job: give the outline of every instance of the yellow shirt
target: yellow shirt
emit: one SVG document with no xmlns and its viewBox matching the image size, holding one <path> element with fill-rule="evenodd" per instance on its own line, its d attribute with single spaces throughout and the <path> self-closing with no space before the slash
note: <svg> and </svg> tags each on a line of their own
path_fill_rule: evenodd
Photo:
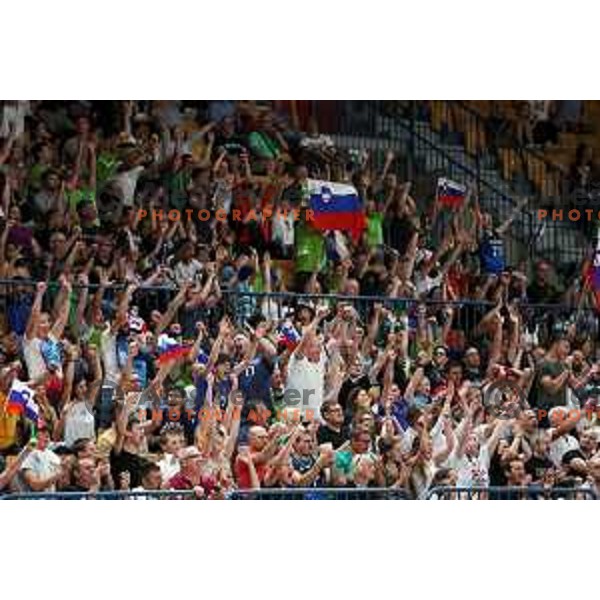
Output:
<svg viewBox="0 0 600 600">
<path fill-rule="evenodd" d="M 7 399 L 7 395 L 0 391 L 0 450 L 6 449 L 17 443 L 17 424 L 20 417 L 17 415 L 10 414 L 6 409 Z"/>
</svg>

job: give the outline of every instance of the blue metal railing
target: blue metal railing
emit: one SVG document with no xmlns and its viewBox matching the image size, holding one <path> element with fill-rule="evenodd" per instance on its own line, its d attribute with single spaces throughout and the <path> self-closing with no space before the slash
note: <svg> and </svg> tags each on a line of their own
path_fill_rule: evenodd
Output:
<svg viewBox="0 0 600 600">
<path fill-rule="evenodd" d="M 597 494 L 590 488 L 554 487 L 530 486 L 521 487 L 511 486 L 469 487 L 442 486 L 431 488 L 426 495 L 426 500 L 598 500 Z M 223 499 L 234 500 L 408 500 L 413 499 L 403 488 L 275 488 L 254 490 L 234 490 L 225 494 Z M 198 498 L 194 490 L 144 490 L 139 491 L 67 492 L 24 492 L 0 495 L 0 500 L 188 500 Z"/>
<path fill-rule="evenodd" d="M 572 500 L 597 500 L 597 494 L 590 488 L 574 487 L 546 487 L 534 485 L 520 487 L 514 486 L 492 486 L 486 487 L 482 486 L 464 487 L 442 486 L 431 488 L 427 494 L 426 499 L 431 500 L 559 500 L 563 499 Z"/>
<path fill-rule="evenodd" d="M 116 490 L 112 491 L 83 492 L 83 491 L 34 492 L 20 492 L 0 495 L 0 500 L 128 500 L 171 499 L 196 499 L 196 494 L 194 490 L 151 490 L 135 491 Z"/>
<path fill-rule="evenodd" d="M 240 500 L 408 500 L 409 496 L 405 489 L 399 488 L 275 488 L 271 489 L 249 490 L 237 490 L 230 493 L 227 499 Z"/>
<path fill-rule="evenodd" d="M 407 492 L 400 488 L 272 488 L 255 490 L 234 490 L 225 494 L 223 499 L 236 500 L 404 500 L 409 499 Z M 0 495 L 0 500 L 184 500 L 198 499 L 194 490 L 153 490 L 131 491 L 118 490 L 118 491 L 80 492 L 21 492 L 4 495 Z"/>
</svg>

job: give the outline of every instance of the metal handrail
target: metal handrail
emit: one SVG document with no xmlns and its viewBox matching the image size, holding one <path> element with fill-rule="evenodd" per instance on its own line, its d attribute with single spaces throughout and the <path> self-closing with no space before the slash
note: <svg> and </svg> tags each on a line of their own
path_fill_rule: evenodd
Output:
<svg viewBox="0 0 600 600">
<path fill-rule="evenodd" d="M 425 500 L 444 499 L 456 500 L 511 499 L 527 500 L 550 499 L 582 499 L 597 500 L 598 496 L 592 488 L 574 488 L 560 487 L 546 488 L 542 486 L 478 486 L 468 487 L 436 486 L 427 492 Z M 414 499 L 404 488 L 346 488 L 342 487 L 324 488 L 266 488 L 255 490 L 234 490 L 225 494 L 225 499 L 236 500 L 409 500 Z M 120 500 L 143 499 L 197 499 L 195 490 L 150 490 L 134 491 L 116 490 L 114 491 L 82 492 L 22 492 L 0 495 L 0 500 Z"/>
<path fill-rule="evenodd" d="M 468 298 L 455 300 L 431 299 L 422 299 L 410 297 L 392 297 L 380 295 L 351 295 L 324 293 L 312 293 L 281 291 L 266 292 L 262 291 L 243 291 L 225 288 L 220 291 L 224 295 L 264 299 L 268 298 L 299 301 L 304 300 L 319 300 L 341 302 L 361 302 L 393 304 L 400 304 L 404 303 L 449 306 L 484 306 L 488 307 L 495 306 L 496 302 L 480 299 L 472 299 Z M 559 310 L 570 310 L 576 307 L 565 303 L 556 304 L 542 303 L 520 303 L 520 309 Z M 35 280 L 16 280 L 0 278 L 0 289 L 4 286 L 21 286 L 34 287 L 41 281 Z M 140 286 L 136 292 L 167 291 L 176 292 L 182 288 L 176 284 L 159 286 Z M 72 289 L 97 289 L 100 284 L 73 284 Z M 110 284 L 104 289 L 113 289 L 117 290 L 124 289 L 128 284 Z"/>
<path fill-rule="evenodd" d="M 585 499 L 598 500 L 598 495 L 590 488 L 578 488 L 556 487 L 548 488 L 541 486 L 535 485 L 531 486 L 473 486 L 469 487 L 437 486 L 427 491 L 426 500 L 441 499 L 459 500 L 492 499 L 527 499 L 531 500 L 544 499 L 561 499 L 565 496 L 572 499 L 578 495 L 590 496 Z M 511 495 L 518 496 L 523 494 L 523 498 L 510 498 Z"/>
<path fill-rule="evenodd" d="M 329 487 L 297 488 L 291 487 L 289 488 L 263 488 L 256 490 L 236 490 L 228 493 L 227 498 L 234 500 L 257 500 L 264 499 L 273 500 L 277 499 L 282 500 L 397 500 L 411 499 L 404 488 L 381 487 L 349 488 L 341 487 Z"/>
<path fill-rule="evenodd" d="M 225 499 L 236 500 L 306 500 L 310 499 L 331 500 L 335 499 L 340 500 L 396 500 L 409 499 L 408 493 L 403 488 L 345 488 L 341 487 L 325 488 L 266 488 L 255 490 L 234 490 L 225 494 Z M 0 496 L 0 500 L 119 500 L 142 499 L 197 499 L 195 490 L 145 490 L 137 491 L 115 490 L 110 491 L 86 492 L 82 491 L 64 492 L 19 492 Z"/>
<path fill-rule="evenodd" d="M 17 492 L 4 495 L 0 495 L 0 500 L 107 500 L 142 499 L 192 499 L 196 498 L 196 494 L 194 490 L 144 490 L 138 491 L 116 490 L 110 491 L 99 491 L 95 492 L 73 491 L 43 492 Z"/>
</svg>

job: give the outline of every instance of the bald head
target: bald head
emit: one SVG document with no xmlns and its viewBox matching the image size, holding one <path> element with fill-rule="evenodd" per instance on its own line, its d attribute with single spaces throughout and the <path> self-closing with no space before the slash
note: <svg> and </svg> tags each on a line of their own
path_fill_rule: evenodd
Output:
<svg viewBox="0 0 600 600">
<path fill-rule="evenodd" d="M 249 431 L 249 437 L 248 439 L 250 447 L 252 451 L 261 451 L 265 446 L 268 440 L 268 436 L 267 432 L 265 428 L 261 426 L 252 426 Z"/>
</svg>

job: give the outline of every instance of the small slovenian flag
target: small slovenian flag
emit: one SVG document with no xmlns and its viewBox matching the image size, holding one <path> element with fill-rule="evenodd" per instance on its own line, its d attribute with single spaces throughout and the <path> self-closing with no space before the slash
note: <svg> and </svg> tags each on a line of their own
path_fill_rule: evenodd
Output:
<svg viewBox="0 0 600 600">
<path fill-rule="evenodd" d="M 596 291 L 600 291 L 600 227 L 599 227 L 596 234 L 597 238 L 596 247 L 593 261 L 592 266 L 592 276 L 591 280 L 592 288 Z"/>
<path fill-rule="evenodd" d="M 596 246 L 593 259 L 585 261 L 582 274 L 585 288 L 581 293 L 585 293 L 585 289 L 590 289 L 593 295 L 597 310 L 600 312 L 600 227 L 598 227 L 596 236 L 597 236 Z"/>
<path fill-rule="evenodd" d="M 7 408 L 10 413 L 14 414 L 23 415 L 28 419 L 37 423 L 39 416 L 39 408 L 34 399 L 35 392 L 24 383 L 18 380 L 14 380 L 10 389 L 7 401 Z"/>
<path fill-rule="evenodd" d="M 285 322 L 280 326 L 278 333 L 278 342 L 284 345 L 286 348 L 293 349 L 297 346 L 300 341 L 301 337 L 295 327 L 289 322 Z"/>
<path fill-rule="evenodd" d="M 180 343 L 166 334 L 162 334 L 158 338 L 157 347 L 159 354 L 157 361 L 161 364 L 176 360 L 187 355 L 190 351 L 190 347 Z"/>
<path fill-rule="evenodd" d="M 308 180 L 307 184 L 309 197 L 309 205 L 313 212 L 313 226 L 320 230 L 342 230 L 349 231 L 355 240 L 359 239 L 366 226 L 366 221 L 362 204 L 357 191 L 352 185 L 318 180 Z"/>
<path fill-rule="evenodd" d="M 462 205 L 466 196 L 466 186 L 458 183 L 446 178 L 438 178 L 436 195 L 439 203 L 450 208 L 457 208 Z"/>
</svg>

